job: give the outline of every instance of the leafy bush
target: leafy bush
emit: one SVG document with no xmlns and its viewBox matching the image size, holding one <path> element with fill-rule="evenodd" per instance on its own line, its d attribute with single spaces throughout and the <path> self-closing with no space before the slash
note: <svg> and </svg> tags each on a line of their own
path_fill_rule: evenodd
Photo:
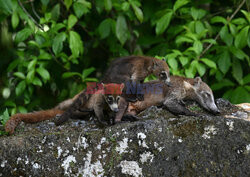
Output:
<svg viewBox="0 0 250 177">
<path fill-rule="evenodd" d="M 250 21 L 249 4 L 244 0 L 240 2 L 236 1 L 220 1 L 208 0 L 194 1 L 184 0 L 170 1 L 158 0 L 154 1 L 150 0 L 76 0 L 52 1 L 46 0 L 34 1 L 0 0 L 1 43 L 0 47 L 2 56 L 0 62 L 0 88 L 2 95 L 0 111 L 5 112 L 4 116 L 18 112 L 25 112 L 36 109 L 52 107 L 56 103 L 74 95 L 86 86 L 86 82 L 98 80 L 101 76 L 111 58 L 127 55 L 145 55 L 163 57 L 167 59 L 172 74 L 185 76 L 193 78 L 197 75 L 201 76 L 213 89 L 217 97 L 224 97 L 235 103 L 250 102 L 250 76 L 249 72 L 250 68 L 249 52 L 250 42 Z"/>
</svg>

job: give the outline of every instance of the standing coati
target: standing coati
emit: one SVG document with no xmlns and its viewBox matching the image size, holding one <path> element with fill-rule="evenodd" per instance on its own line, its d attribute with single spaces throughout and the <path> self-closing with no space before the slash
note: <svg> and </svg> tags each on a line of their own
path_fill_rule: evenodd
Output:
<svg viewBox="0 0 250 177">
<path fill-rule="evenodd" d="M 166 61 L 158 59 L 152 57 L 134 56 L 126 56 L 128 57 L 118 58 L 112 61 L 104 76 L 101 81 L 103 83 L 119 83 L 117 84 L 132 82 L 137 82 L 142 83 L 146 77 L 153 74 L 158 77 L 162 81 L 164 81 L 168 86 L 170 83 L 169 68 Z M 80 94 L 79 99 L 76 99 L 72 105 L 66 110 L 56 122 L 56 125 L 59 125 L 68 120 L 73 114 L 75 112 L 80 109 L 82 105 L 86 100 L 84 94 Z M 128 101 L 137 101 L 133 97 L 128 99 L 128 95 L 131 95 L 126 91 L 130 91 L 125 85 L 123 93 L 122 100 L 124 104 L 128 105 Z M 115 119 L 115 122 L 120 120 L 124 113 L 124 108 L 122 112 L 119 111 Z"/>
<path fill-rule="evenodd" d="M 186 78 L 178 76 L 171 76 L 171 87 L 169 87 L 159 81 L 152 81 L 147 84 L 157 84 L 161 86 L 161 92 L 156 93 L 155 90 L 149 92 L 145 92 L 143 101 L 138 101 L 134 103 L 130 103 L 126 112 L 126 116 L 131 115 L 135 116 L 140 112 L 151 106 L 160 106 L 162 105 L 174 114 L 194 115 L 196 114 L 191 112 L 183 106 L 183 101 L 188 100 L 192 100 L 197 102 L 204 108 L 210 112 L 217 114 L 220 112 L 217 107 L 214 101 L 214 97 L 212 91 L 207 84 L 202 81 L 200 77 L 196 77 L 195 79 Z"/>
<path fill-rule="evenodd" d="M 28 123 L 35 123 L 54 118 L 57 114 L 61 114 L 65 112 L 66 109 L 70 107 L 75 100 L 81 101 L 79 98 L 85 97 L 83 99 L 88 101 L 81 103 L 81 107 L 77 112 L 73 112 L 73 116 L 79 116 L 83 117 L 94 113 L 99 121 L 103 124 L 107 124 L 103 122 L 104 118 L 104 111 L 111 112 L 118 112 L 118 105 L 121 94 L 125 84 L 101 84 L 101 86 L 91 94 L 86 94 L 86 90 L 83 91 L 76 95 L 74 98 L 64 101 L 54 108 L 52 109 L 34 112 L 25 114 L 19 113 L 14 115 L 6 122 L 5 127 L 5 131 L 11 134 L 13 134 L 16 127 L 21 121 Z"/>
</svg>

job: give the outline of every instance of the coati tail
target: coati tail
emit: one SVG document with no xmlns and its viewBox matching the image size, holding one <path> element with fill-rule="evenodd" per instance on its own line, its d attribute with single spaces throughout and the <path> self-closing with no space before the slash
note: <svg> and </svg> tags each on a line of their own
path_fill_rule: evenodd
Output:
<svg viewBox="0 0 250 177">
<path fill-rule="evenodd" d="M 22 121 L 26 123 L 35 123 L 39 122 L 53 118 L 58 114 L 62 114 L 64 112 L 63 110 L 55 109 L 49 109 L 51 110 L 46 110 L 29 113 L 25 114 L 19 113 L 14 115 L 6 122 L 5 127 L 5 131 L 11 134 L 13 134 L 15 129 L 21 121 Z"/>
</svg>

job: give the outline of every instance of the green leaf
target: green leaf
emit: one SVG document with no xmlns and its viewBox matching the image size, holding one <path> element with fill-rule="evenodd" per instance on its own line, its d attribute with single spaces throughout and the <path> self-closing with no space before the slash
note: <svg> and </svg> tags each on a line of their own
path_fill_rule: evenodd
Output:
<svg viewBox="0 0 250 177">
<path fill-rule="evenodd" d="M 72 0 L 64 0 L 64 3 L 67 9 L 68 11 L 69 9 L 72 4 Z"/>
<path fill-rule="evenodd" d="M 226 19 L 224 17 L 218 16 L 216 16 L 211 19 L 211 23 L 223 23 L 225 25 L 228 23 Z"/>
<path fill-rule="evenodd" d="M 212 85 L 211 88 L 213 91 L 219 90 L 225 87 L 233 87 L 235 84 L 231 81 L 227 79 L 225 79 L 221 81 Z"/>
<path fill-rule="evenodd" d="M 180 56 L 179 59 L 180 63 L 181 61 L 182 66 L 185 66 L 189 61 L 187 57 Z"/>
<path fill-rule="evenodd" d="M 244 87 L 240 86 L 238 87 L 232 92 L 230 101 L 235 104 L 249 102 L 250 100 L 250 95 L 249 93 Z"/>
<path fill-rule="evenodd" d="M 98 28 L 98 31 L 101 37 L 101 39 L 103 39 L 109 36 L 111 28 L 111 24 L 110 20 L 112 19 L 106 19 L 102 21 Z"/>
<path fill-rule="evenodd" d="M 236 47 L 240 49 L 244 48 L 247 44 L 247 40 L 246 40 L 248 37 L 249 26 L 244 27 L 237 35 L 236 35 L 234 44 L 235 44 Z"/>
<path fill-rule="evenodd" d="M 41 0 L 42 4 L 45 6 L 47 6 L 49 2 L 49 0 Z"/>
<path fill-rule="evenodd" d="M 55 5 L 51 11 L 51 16 L 52 20 L 57 21 L 60 16 L 60 4 L 59 3 Z"/>
<path fill-rule="evenodd" d="M 16 104 L 12 101 L 6 101 L 4 104 L 4 106 L 9 107 L 16 107 Z"/>
<path fill-rule="evenodd" d="M 235 59 L 233 60 L 232 71 L 233 77 L 241 84 L 243 84 L 243 80 L 242 79 L 243 73 L 241 65 L 239 61 L 240 60 Z"/>
<path fill-rule="evenodd" d="M 63 79 L 68 78 L 74 76 L 78 76 L 82 77 L 82 75 L 80 73 L 76 72 L 65 72 L 62 76 Z"/>
<path fill-rule="evenodd" d="M 25 40 L 32 34 L 32 30 L 29 28 L 24 28 L 24 29 L 18 32 L 15 38 L 15 42 L 18 43 L 19 43 Z"/>
<path fill-rule="evenodd" d="M 201 19 L 206 15 L 206 11 L 202 9 L 197 9 L 193 7 L 191 9 L 191 16 L 192 16 L 194 20 L 197 20 Z"/>
<path fill-rule="evenodd" d="M 14 29 L 18 26 L 19 22 L 19 18 L 17 12 L 15 12 L 17 11 L 13 12 L 11 20 L 12 26 Z"/>
<path fill-rule="evenodd" d="M 41 87 L 42 85 L 42 84 L 41 80 L 37 77 L 35 77 L 32 82 L 33 85 L 36 85 Z"/>
<path fill-rule="evenodd" d="M 9 120 L 10 116 L 7 108 L 6 108 L 3 114 L 3 115 L 0 116 L 0 120 L 2 125 L 5 126 L 6 122 Z"/>
<path fill-rule="evenodd" d="M 37 61 L 35 58 L 34 60 L 30 61 L 28 65 L 28 71 L 33 70 L 34 70 L 36 65 Z"/>
<path fill-rule="evenodd" d="M 104 0 L 104 6 L 106 11 L 110 11 L 112 8 L 112 1 L 110 0 Z"/>
<path fill-rule="evenodd" d="M 116 35 L 121 44 L 123 45 L 129 37 L 129 34 L 127 25 L 125 17 L 121 15 L 119 15 L 116 22 Z"/>
<path fill-rule="evenodd" d="M 236 48 L 233 46 L 229 48 L 231 49 L 230 50 L 233 55 L 242 60 L 246 57 L 248 56 L 240 49 Z"/>
<path fill-rule="evenodd" d="M 23 81 L 19 82 L 19 83 L 16 88 L 15 91 L 17 96 L 20 96 L 24 91 L 26 87 L 26 83 L 24 79 Z"/>
<path fill-rule="evenodd" d="M 246 25 L 247 23 L 246 19 L 242 18 L 236 18 L 235 20 L 234 18 L 231 22 L 236 25 Z"/>
<path fill-rule="evenodd" d="M 75 13 L 78 18 L 79 20 L 83 14 L 87 14 L 90 10 L 92 7 L 91 3 L 85 0 L 79 0 L 73 4 L 73 8 Z"/>
<path fill-rule="evenodd" d="M 246 85 L 250 83 L 250 74 L 249 74 L 243 78 L 243 84 Z"/>
<path fill-rule="evenodd" d="M 13 5 L 11 0 L 0 0 L 0 7 L 1 11 L 5 13 L 7 15 L 8 15 L 12 13 Z"/>
<path fill-rule="evenodd" d="M 203 42 L 201 43 L 205 43 L 216 44 L 217 43 L 216 40 L 212 39 L 205 39 L 201 41 Z"/>
<path fill-rule="evenodd" d="M 232 35 L 235 36 L 235 35 L 237 31 L 236 26 L 234 24 L 230 23 L 229 24 L 229 28 Z"/>
<path fill-rule="evenodd" d="M 173 70 L 177 70 L 178 68 L 178 63 L 176 59 L 174 58 L 169 58 L 167 61 L 171 69 L 172 67 Z"/>
<path fill-rule="evenodd" d="M 190 68 L 185 69 L 185 75 L 189 78 L 194 78 L 194 77 L 196 73 L 196 67 L 195 66 L 197 62 L 197 60 L 193 60 L 195 61 L 192 61 L 189 67 Z"/>
<path fill-rule="evenodd" d="M 35 76 L 35 69 L 33 69 L 29 71 L 27 75 L 26 80 L 28 84 L 33 82 L 33 80 Z"/>
<path fill-rule="evenodd" d="M 2 92 L 2 95 L 4 99 L 8 99 L 11 93 L 10 89 L 8 88 L 4 88 Z"/>
<path fill-rule="evenodd" d="M 83 53 L 83 45 L 80 35 L 74 31 L 70 31 L 69 36 L 69 46 L 73 55 L 73 57 L 78 58 L 76 57 L 80 57 L 78 56 Z"/>
<path fill-rule="evenodd" d="M 248 45 L 249 49 L 250 47 L 250 32 L 249 32 L 247 41 Z"/>
<path fill-rule="evenodd" d="M 201 41 L 195 41 L 193 46 L 195 50 L 196 54 L 200 54 L 201 53 L 203 49 L 203 45 L 202 45 Z"/>
<path fill-rule="evenodd" d="M 82 15 L 88 13 L 89 11 L 87 7 L 82 3 L 78 2 L 76 2 L 73 4 L 73 8 L 75 13 L 78 18 L 81 18 Z"/>
<path fill-rule="evenodd" d="M 170 11 L 168 12 L 159 19 L 156 24 L 156 34 L 158 35 L 163 33 L 167 28 L 171 20 L 173 13 L 174 12 Z"/>
<path fill-rule="evenodd" d="M 205 28 L 202 22 L 200 21 L 196 21 L 195 24 L 195 30 L 197 34 L 198 34 L 205 30 Z"/>
<path fill-rule="evenodd" d="M 27 113 L 27 109 L 26 108 L 22 106 L 18 106 L 18 111 L 21 113 Z"/>
<path fill-rule="evenodd" d="M 134 3 L 131 3 L 133 9 L 138 20 L 142 23 L 143 21 L 143 13 L 141 9 Z"/>
<path fill-rule="evenodd" d="M 71 14 L 68 19 L 68 29 L 71 29 L 77 22 L 77 18 L 73 15 Z"/>
<path fill-rule="evenodd" d="M 174 13 L 175 11 L 188 3 L 189 3 L 189 0 L 177 0 L 174 5 L 173 9 Z"/>
<path fill-rule="evenodd" d="M 66 37 L 66 36 L 65 32 L 61 32 L 60 34 L 59 32 L 53 40 L 52 49 L 55 54 L 56 55 L 57 55 L 62 51 L 63 47 L 63 42 L 65 41 Z"/>
<path fill-rule="evenodd" d="M 244 10 L 241 10 L 241 11 L 245 16 L 249 23 L 250 23 L 250 13 Z"/>
<path fill-rule="evenodd" d="M 201 77 L 205 74 L 206 70 L 206 68 L 204 64 L 197 62 L 195 66 L 198 72 Z"/>
<path fill-rule="evenodd" d="M 39 54 L 38 59 L 43 60 L 50 60 L 52 58 L 51 54 L 50 54 L 44 50 L 42 49 L 40 49 L 40 56 Z"/>
<path fill-rule="evenodd" d="M 95 71 L 95 68 L 93 67 L 86 69 L 83 70 L 82 75 L 82 76 L 83 81 L 86 77 L 87 79 L 87 76 L 91 74 L 91 73 Z"/>
<path fill-rule="evenodd" d="M 123 2 L 121 7 L 123 11 L 128 11 L 130 6 L 131 5 L 127 2 Z"/>
<path fill-rule="evenodd" d="M 229 46 L 231 46 L 233 42 L 233 36 L 228 32 L 228 28 L 225 24 L 225 27 L 224 25 L 219 33 L 222 40 Z"/>
<path fill-rule="evenodd" d="M 216 63 L 215 62 L 211 60 L 206 58 L 199 59 L 202 61 L 209 67 L 215 69 L 217 69 Z"/>
<path fill-rule="evenodd" d="M 218 65 L 219 68 L 225 75 L 229 69 L 231 65 L 231 61 L 229 52 L 228 51 L 225 51 L 219 56 Z"/>
<path fill-rule="evenodd" d="M 50 75 L 48 71 L 44 68 L 42 67 L 40 67 L 36 69 L 37 73 L 46 81 L 46 80 L 50 80 Z"/>
<path fill-rule="evenodd" d="M 15 72 L 13 75 L 21 79 L 25 79 L 25 75 L 21 72 Z"/>
</svg>

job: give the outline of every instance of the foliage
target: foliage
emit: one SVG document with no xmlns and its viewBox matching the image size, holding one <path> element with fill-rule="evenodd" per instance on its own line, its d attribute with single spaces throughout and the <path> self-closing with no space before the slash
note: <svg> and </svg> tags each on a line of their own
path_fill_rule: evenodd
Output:
<svg viewBox="0 0 250 177">
<path fill-rule="evenodd" d="M 190 77 L 200 76 L 211 86 L 217 97 L 224 97 L 235 103 L 250 102 L 250 77 L 249 70 L 250 62 L 249 58 L 250 36 L 250 16 L 248 4 L 244 4 L 232 19 L 229 18 L 241 3 L 233 0 L 225 2 L 220 2 L 212 0 L 193 1 L 187 0 L 168 1 L 160 0 L 153 1 L 149 0 L 75 0 L 53 1 L 44 0 L 34 1 L 0 0 L 1 43 L 0 48 L 2 56 L 0 63 L 0 90 L 2 95 L 0 111 L 4 112 L 6 107 L 11 115 L 17 112 L 24 112 L 41 108 L 36 105 L 46 108 L 51 107 L 56 103 L 74 95 L 86 86 L 86 82 L 95 81 L 101 76 L 111 58 L 127 55 L 143 55 L 156 56 L 167 59 L 172 74 Z M 215 38 L 218 33 L 218 38 Z"/>
</svg>

